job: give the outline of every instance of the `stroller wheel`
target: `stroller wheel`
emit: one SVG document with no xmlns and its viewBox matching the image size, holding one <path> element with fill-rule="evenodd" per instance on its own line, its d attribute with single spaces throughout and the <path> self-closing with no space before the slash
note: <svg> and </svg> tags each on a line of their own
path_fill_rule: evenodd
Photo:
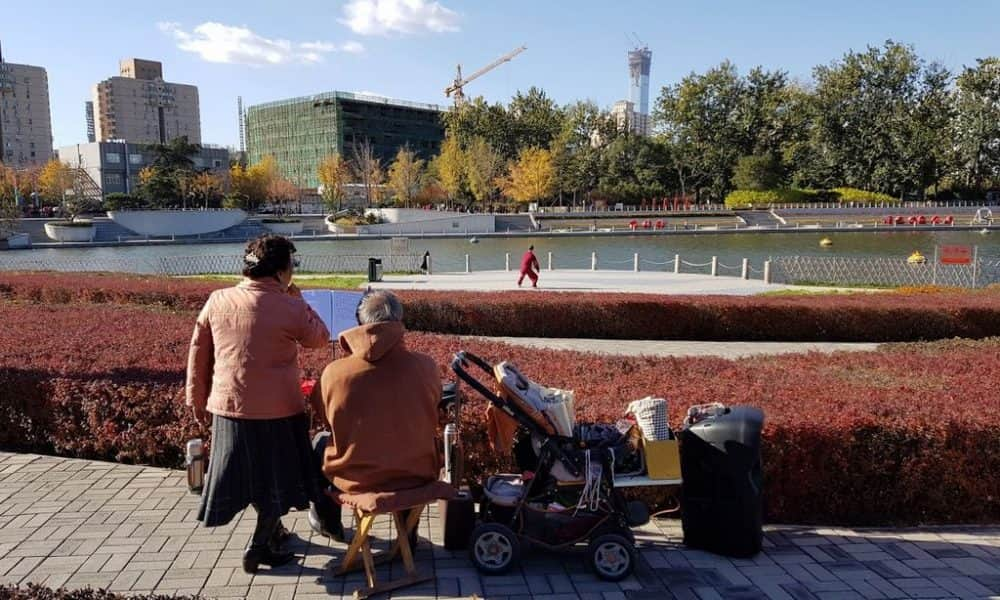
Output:
<svg viewBox="0 0 1000 600">
<path fill-rule="evenodd" d="M 478 526 L 474 529 L 469 546 L 471 558 L 476 567 L 482 572 L 488 574 L 501 574 L 506 572 L 519 560 L 520 546 L 517 536 L 508 527 L 495 523 L 486 523 Z"/>
<path fill-rule="evenodd" d="M 617 534 L 604 534 L 593 539 L 588 546 L 588 557 L 595 572 L 602 580 L 614 582 L 619 581 L 629 576 L 634 569 L 635 561 L 635 547 L 624 536 Z"/>
</svg>

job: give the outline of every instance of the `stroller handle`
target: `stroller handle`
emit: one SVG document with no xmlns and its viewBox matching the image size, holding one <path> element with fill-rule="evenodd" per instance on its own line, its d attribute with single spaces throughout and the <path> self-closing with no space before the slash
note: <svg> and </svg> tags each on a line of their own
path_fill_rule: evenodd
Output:
<svg viewBox="0 0 1000 600">
<path fill-rule="evenodd" d="M 475 377 L 467 371 L 470 362 L 478 367 L 488 374 L 493 378 L 493 371 L 490 363 L 470 352 L 464 351 L 458 351 L 451 362 L 451 368 L 459 378 L 481 394 L 489 401 L 502 410 L 530 432 L 545 438 L 544 446 L 557 457 L 562 460 L 564 465 L 573 476 L 579 476 L 581 472 L 580 465 L 570 458 L 559 444 L 553 442 L 554 436 L 547 435 L 538 425 L 519 410 L 514 410 L 503 397 L 498 395 L 488 388 Z"/>
<path fill-rule="evenodd" d="M 458 351 L 455 355 L 451 363 L 451 367 L 458 377 L 492 402 L 502 407 L 506 404 L 503 399 L 498 396 L 467 371 L 470 362 L 481 369 L 492 377 L 492 367 L 487 361 L 470 352 L 462 351 Z"/>
</svg>

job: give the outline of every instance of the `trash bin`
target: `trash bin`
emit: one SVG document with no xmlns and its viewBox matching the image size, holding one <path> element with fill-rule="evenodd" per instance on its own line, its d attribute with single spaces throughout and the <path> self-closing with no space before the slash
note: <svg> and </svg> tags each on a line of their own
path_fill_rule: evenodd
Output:
<svg viewBox="0 0 1000 600">
<path fill-rule="evenodd" d="M 722 408 L 717 413 L 685 426 L 679 433 L 682 478 L 681 499 L 683 539 L 686 546 L 734 557 L 750 557 L 761 551 L 763 502 L 762 491 L 761 434 L 764 418 L 763 411 L 750 407 L 739 406 Z"/>
<path fill-rule="evenodd" d="M 382 260 L 378 258 L 368 258 L 368 282 L 378 282 L 382 280 L 382 275 L 383 271 Z"/>
</svg>

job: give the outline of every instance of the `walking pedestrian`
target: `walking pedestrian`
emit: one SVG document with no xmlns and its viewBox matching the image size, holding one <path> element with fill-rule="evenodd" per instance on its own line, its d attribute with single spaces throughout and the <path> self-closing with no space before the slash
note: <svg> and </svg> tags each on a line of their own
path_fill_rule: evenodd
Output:
<svg viewBox="0 0 1000 600">
<path fill-rule="evenodd" d="M 531 280 L 533 288 L 537 288 L 538 274 L 540 270 L 540 266 L 537 258 L 533 251 L 534 247 L 532 244 L 522 257 L 520 269 L 520 276 L 517 283 L 518 287 L 521 286 L 525 275 Z"/>
<path fill-rule="evenodd" d="M 420 268 L 421 272 L 425 275 L 430 275 L 430 260 L 431 260 L 429 251 L 425 251 Z"/>
</svg>

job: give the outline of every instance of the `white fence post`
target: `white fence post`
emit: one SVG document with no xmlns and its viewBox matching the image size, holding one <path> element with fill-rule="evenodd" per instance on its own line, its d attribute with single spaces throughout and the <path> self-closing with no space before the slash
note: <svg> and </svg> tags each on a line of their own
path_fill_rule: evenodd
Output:
<svg viewBox="0 0 1000 600">
<path fill-rule="evenodd" d="M 742 269 L 741 278 L 745 280 L 749 278 L 749 258 L 742 258 Z"/>
<path fill-rule="evenodd" d="M 553 270 L 552 251 L 548 252 L 548 271 L 552 271 Z"/>
<path fill-rule="evenodd" d="M 639 263 L 640 260 L 639 253 L 634 253 L 634 272 L 639 272 L 640 268 Z"/>
<path fill-rule="evenodd" d="M 718 260 L 717 256 L 713 256 L 711 263 L 711 276 L 718 276 Z"/>
<path fill-rule="evenodd" d="M 431 256 L 428 255 L 427 260 L 427 275 L 431 275 L 432 273 L 432 260 Z"/>
<path fill-rule="evenodd" d="M 763 279 L 766 284 L 771 284 L 771 262 L 772 261 L 768 260 L 764 262 L 763 275 Z"/>
<path fill-rule="evenodd" d="M 591 270 L 596 272 L 597 268 L 597 255 L 596 251 L 592 253 Z"/>
<path fill-rule="evenodd" d="M 678 275 L 681 271 L 681 259 L 679 254 L 675 254 L 674 263 L 674 273 Z"/>
<path fill-rule="evenodd" d="M 470 273 L 470 258 L 469 254 L 465 254 L 465 271 L 466 273 Z"/>
<path fill-rule="evenodd" d="M 505 255 L 505 270 L 509 272 L 510 270 L 510 254 L 508 251 Z"/>
</svg>

